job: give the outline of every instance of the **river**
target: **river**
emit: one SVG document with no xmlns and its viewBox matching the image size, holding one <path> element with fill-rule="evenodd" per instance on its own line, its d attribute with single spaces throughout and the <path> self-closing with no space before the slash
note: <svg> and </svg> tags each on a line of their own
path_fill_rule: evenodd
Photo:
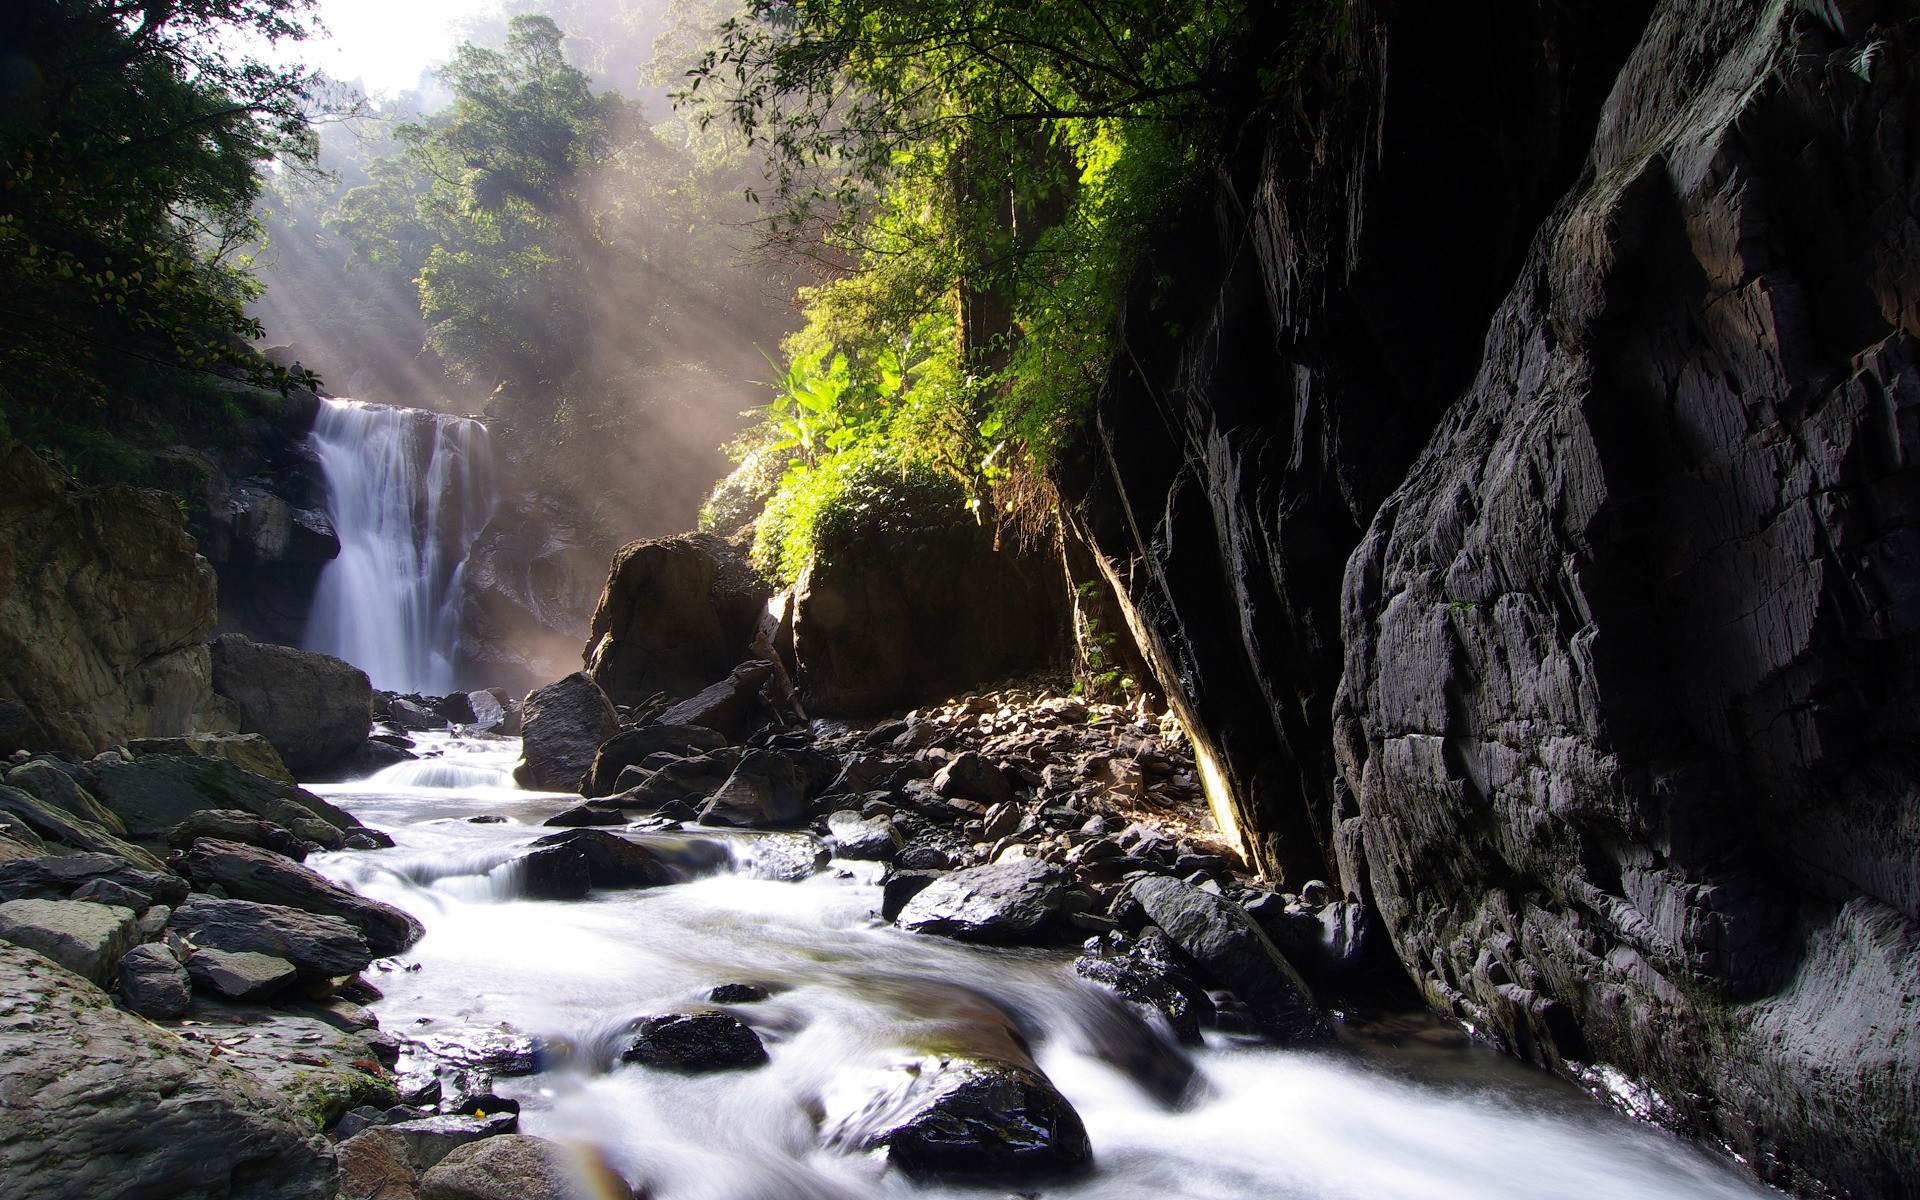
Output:
<svg viewBox="0 0 1920 1200">
<path fill-rule="evenodd" d="M 519 791 L 506 780 L 519 744 L 426 735 L 424 745 L 444 756 L 391 769 L 374 780 L 315 788 L 394 838 L 393 849 L 316 856 L 309 865 L 420 918 L 427 936 L 386 970 L 368 973 L 385 997 L 373 1006 L 390 1033 L 422 1039 L 506 1024 L 549 1047 L 540 1073 L 499 1078 L 496 1091 L 521 1102 L 521 1132 L 589 1142 L 659 1200 L 800 1200 L 872 1197 L 1021 1195 L 1136 1200 L 1706 1200 L 1774 1196 L 1704 1150 L 1622 1115 L 1558 1080 L 1472 1042 L 1435 1018 L 1409 1018 L 1345 1031 L 1340 1046 L 1312 1051 L 1273 1049 L 1215 1033 L 1191 1056 L 1199 1075 L 1184 1105 L 1169 1109 L 1116 1068 L 1114 1039 L 1143 1032 L 1114 1024 L 1112 1002 L 1071 973 L 1071 953 L 987 949 L 906 933 L 878 921 L 877 865 L 842 863 L 795 884 L 753 877 L 753 834 L 732 837 L 733 869 L 678 885 L 563 902 L 520 899 L 510 857 L 545 830 L 539 822 L 578 798 Z M 1012 1025 L 1087 1123 L 1096 1168 L 1078 1180 L 977 1189 L 914 1184 L 869 1155 L 826 1148 L 822 1134 L 864 1103 L 889 1068 L 935 1047 L 992 1046 Z M 772 1061 L 760 1069 L 688 1076 L 611 1062 L 611 1048 L 634 1017 L 700 1006 L 716 984 L 766 984 L 769 999 L 727 1007 L 760 1033 Z"/>
</svg>

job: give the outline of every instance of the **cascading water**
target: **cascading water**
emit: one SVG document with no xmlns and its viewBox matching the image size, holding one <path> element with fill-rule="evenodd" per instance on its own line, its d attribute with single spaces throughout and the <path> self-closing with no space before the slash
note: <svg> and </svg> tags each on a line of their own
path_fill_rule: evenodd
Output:
<svg viewBox="0 0 1920 1200">
<path fill-rule="evenodd" d="M 491 448 L 486 428 L 479 421 L 421 410 L 326 398 L 310 438 L 330 486 L 329 510 L 341 543 L 340 554 L 321 574 L 308 623 L 306 647 L 342 658 L 366 671 L 377 688 L 442 694 L 455 686 L 454 670 L 463 572 L 469 550 L 490 518 L 495 500 Z"/>
</svg>

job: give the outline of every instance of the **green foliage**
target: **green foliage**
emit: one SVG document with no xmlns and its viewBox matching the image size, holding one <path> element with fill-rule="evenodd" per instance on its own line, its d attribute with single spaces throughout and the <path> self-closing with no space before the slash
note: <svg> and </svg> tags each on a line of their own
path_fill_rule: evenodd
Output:
<svg viewBox="0 0 1920 1200">
<path fill-rule="evenodd" d="M 128 419 L 143 396 L 178 386 L 178 373 L 239 373 L 282 388 L 304 381 L 260 362 L 245 346 L 260 330 L 244 309 L 255 288 L 235 252 L 255 231 L 251 211 L 264 165 L 278 156 L 298 160 L 311 152 L 305 75 L 240 56 L 229 48 L 239 36 L 270 42 L 300 38 L 310 0 L 14 0 L 0 36 L 0 311 L 0 399 L 23 429 L 66 417 L 77 401 L 108 419 Z"/>
<path fill-rule="evenodd" d="M 968 496 L 965 489 L 949 474 L 921 458 L 895 459 L 877 447 L 863 447 L 822 458 L 815 465 L 790 472 L 768 503 L 758 523 L 750 558 L 755 568 L 784 586 L 793 582 L 812 557 L 817 544 L 852 545 L 866 538 L 937 539 L 966 518 Z"/>
<path fill-rule="evenodd" d="M 693 71 L 683 99 L 765 151 L 769 165 L 767 232 L 778 242 L 814 250 L 840 277 L 801 294 L 809 324 L 791 340 L 761 443 L 793 447 L 800 459 L 771 499 L 761 526 L 768 560 L 790 575 L 797 523 L 826 506 L 835 475 L 812 463 L 819 454 L 867 454 L 877 461 L 924 461 L 966 487 L 975 511 L 1043 493 L 1010 485 L 1047 464 L 1084 417 L 1112 356 L 1120 303 L 1154 228 L 1235 136 L 1229 121 L 1281 92 L 1340 7 L 1331 0 L 1273 4 L 1209 0 L 1019 3 L 1008 0 L 754 0 Z M 927 382 L 893 398 L 878 351 L 911 331 L 925 354 L 913 367 Z M 1247 48 L 1279 45 L 1284 52 L 1258 57 Z"/>
</svg>

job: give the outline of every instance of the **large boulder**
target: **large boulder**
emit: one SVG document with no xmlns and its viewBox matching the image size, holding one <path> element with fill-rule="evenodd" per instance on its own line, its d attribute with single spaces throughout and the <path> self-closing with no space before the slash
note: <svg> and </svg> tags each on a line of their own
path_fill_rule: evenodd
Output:
<svg viewBox="0 0 1920 1200">
<path fill-rule="evenodd" d="M 916 1180 L 984 1183 L 1042 1178 L 1081 1171 L 1092 1164 L 1092 1148 L 1084 1124 L 1071 1105 L 1038 1070 L 1022 1064 L 985 1059 L 931 1058 L 902 1065 L 868 1103 L 827 1131 L 828 1143 L 847 1149 L 886 1150 L 888 1163 Z"/>
<path fill-rule="evenodd" d="M 0 939 L 39 953 L 71 971 L 105 987 L 113 979 L 121 957 L 140 940 L 134 911 L 120 906 L 69 900 L 21 899 L 0 903 Z"/>
<path fill-rule="evenodd" d="M 725 679 L 706 688 L 661 713 L 658 719 L 661 724 L 699 726 L 717 730 L 732 737 L 739 737 L 750 731 L 761 708 L 759 691 L 776 672 L 775 664 L 766 660 L 749 660 L 733 668 Z"/>
<path fill-rule="evenodd" d="M 777 828 L 797 824 L 806 813 L 809 782 L 805 768 L 778 751 L 752 750 L 743 755 L 732 772 L 699 810 L 697 821 L 705 825 L 751 828 Z"/>
<path fill-rule="evenodd" d="M 1039 859 L 1017 859 L 959 870 L 941 877 L 914 895 L 900 912 L 896 923 L 912 931 L 945 936 L 966 941 L 1009 943 L 1028 942 L 1047 933 L 1062 913 L 1068 879 L 1063 869 Z"/>
<path fill-rule="evenodd" d="M 636 704 L 660 692 L 675 701 L 692 695 L 733 668 L 747 650 L 771 592 L 733 547 L 715 537 L 696 535 L 630 543 L 615 555 L 591 623 L 586 658 L 589 673 L 618 704 Z"/>
<path fill-rule="evenodd" d="M 513 776 L 520 786 L 540 791 L 578 791 L 599 747 L 619 730 L 617 715 L 607 696 L 586 672 L 577 672 L 527 695 L 522 718 L 523 757 Z"/>
<path fill-rule="evenodd" d="M 362 934 L 341 917 L 310 912 L 286 906 L 235 899 L 218 899 L 202 895 L 192 897 L 172 910 L 170 927 L 199 949 L 270 955 L 290 963 L 304 980 L 316 982 L 357 973 L 371 963 L 374 956 Z"/>
<path fill-rule="evenodd" d="M 102 764 L 96 771 L 97 798 L 120 819 L 131 838 L 160 842 L 177 826 L 204 811 L 243 811 L 276 824 L 304 839 L 335 850 L 341 847 L 344 831 L 360 828 L 357 820 L 314 793 L 252 773 L 220 757 L 149 755 L 134 760 Z"/>
<path fill-rule="evenodd" d="M 242 844 L 203 838 L 179 860 L 182 870 L 200 889 L 218 886 L 231 898 L 287 907 L 340 918 L 359 932 L 374 955 L 384 957 L 400 953 L 418 941 L 425 931 L 416 919 L 398 908 L 360 896 L 324 878 L 306 866 L 264 850 Z"/>
<path fill-rule="evenodd" d="M 178 508 L 164 495 L 123 486 L 83 488 L 64 478 L 19 443 L 0 440 L 0 699 L 19 704 L 10 738 L 21 746 L 90 755 L 134 737 L 180 734 L 220 724 L 205 641 L 215 626 L 215 575 L 184 530 Z"/>
<path fill-rule="evenodd" d="M 26 792 L 77 817 L 119 836 L 126 832 L 119 818 L 98 803 L 90 793 L 75 781 L 74 776 L 54 763 L 43 759 L 29 761 L 6 772 L 6 785 Z"/>
<path fill-rule="evenodd" d="M 728 738 L 717 730 L 695 725 L 671 724 L 654 724 L 620 731 L 597 749 L 587 774 L 583 794 L 590 797 L 610 795 L 616 790 L 615 784 L 624 768 L 639 764 L 652 755 L 661 753 L 689 757 L 728 746 Z"/>
<path fill-rule="evenodd" d="M 36 953 L 0 943 L 0 992 L 11 1004 L 0 1042 L 0 1194 L 48 1200 L 91 1200 L 106 1196 L 166 1196 L 189 1200 L 327 1200 L 334 1195 L 334 1158 L 317 1128 L 298 1123 L 270 1085 L 214 1056 L 214 1051 L 115 1008 L 105 993 Z"/>
<path fill-rule="evenodd" d="M 956 484 L 917 469 L 902 481 L 896 468 L 886 468 L 867 482 L 876 495 L 851 497 L 816 527 L 814 557 L 795 587 L 794 641 L 802 698 L 814 715 L 857 715 L 881 713 L 946 697 L 1027 669 L 1066 661 L 1072 645 L 1066 583 L 1058 557 L 1046 548 L 1024 549 L 1013 536 L 1001 542 L 992 526 L 973 519 Z"/>
<path fill-rule="evenodd" d="M 211 647 L 214 690 L 231 704 L 241 731 L 261 734 L 273 745 L 289 770 L 297 773 L 325 768 L 348 754 L 366 740 L 371 727 L 372 687 L 364 671 L 332 656 L 252 641 L 239 634 L 225 634 L 214 640 Z"/>
<path fill-rule="evenodd" d="M 181 737 L 136 739 L 126 744 L 136 757 L 148 755 L 182 756 L 193 755 L 223 759 L 253 774 L 290 785 L 297 782 L 271 741 L 256 733 L 197 733 Z"/>
<path fill-rule="evenodd" d="M 1180 880 L 1150 875 L 1133 883 L 1130 894 L 1153 922 L 1214 984 L 1232 989 L 1245 1004 L 1260 1030 L 1280 1042 L 1323 1040 L 1332 1033 L 1326 1019 L 1294 967 L 1241 907 Z"/>
</svg>

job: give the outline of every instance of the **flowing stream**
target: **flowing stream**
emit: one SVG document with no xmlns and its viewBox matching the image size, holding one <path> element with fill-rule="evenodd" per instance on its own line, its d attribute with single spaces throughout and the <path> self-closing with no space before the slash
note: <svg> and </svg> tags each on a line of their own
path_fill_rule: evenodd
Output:
<svg viewBox="0 0 1920 1200">
<path fill-rule="evenodd" d="M 321 573 L 310 612 L 305 647 L 342 658 L 366 671 L 376 687 L 405 692 L 446 693 L 456 685 L 452 650 L 457 646 L 462 573 L 469 550 L 490 519 L 495 501 L 491 448 L 486 428 L 476 420 L 426 411 L 325 398 L 310 437 L 328 480 L 330 515 L 341 541 L 341 552 Z"/>
<path fill-rule="evenodd" d="M 925 1196 L 1009 1197 L 1010 1189 L 917 1186 L 870 1155 L 826 1148 L 821 1132 L 864 1103 L 887 1068 L 936 1048 L 1003 1045 L 1011 1022 L 1032 1045 L 1035 1058 L 1084 1118 L 1095 1149 L 1095 1170 L 1073 1181 L 1011 1184 L 1013 1195 L 1143 1200 L 1729 1200 L 1773 1195 L 1698 1148 L 1624 1117 L 1557 1080 L 1473 1044 L 1439 1022 L 1421 1018 L 1353 1031 L 1337 1048 L 1281 1051 L 1214 1035 L 1193 1057 L 1199 1078 L 1184 1107 L 1167 1107 L 1111 1064 L 1128 1056 L 1115 1038 L 1152 1036 L 1143 1026 L 1114 1023 L 1112 1000 L 1073 977 L 1070 952 L 991 950 L 901 932 L 872 916 L 880 901 L 874 864 L 841 863 L 801 883 L 754 878 L 754 834 L 732 835 L 732 869 L 674 886 L 561 902 L 520 899 L 512 855 L 545 832 L 540 820 L 578 798 L 518 791 L 506 776 L 519 744 L 428 735 L 426 745 L 442 755 L 363 782 L 318 788 L 396 839 L 392 850 L 317 856 L 311 865 L 422 920 L 426 938 L 372 979 L 386 994 L 374 1007 L 391 1033 L 422 1040 L 506 1024 L 540 1040 L 549 1064 L 539 1073 L 498 1079 L 495 1091 L 522 1102 L 522 1132 L 595 1144 L 627 1177 L 649 1183 L 657 1200 L 787 1200 Z M 704 1005 L 709 988 L 739 981 L 770 986 L 770 999 L 727 1007 L 761 1034 L 772 1062 L 757 1069 L 688 1077 L 615 1062 L 607 1050 L 632 1018 Z M 686 835 L 650 835 L 668 849 Z"/>
</svg>

